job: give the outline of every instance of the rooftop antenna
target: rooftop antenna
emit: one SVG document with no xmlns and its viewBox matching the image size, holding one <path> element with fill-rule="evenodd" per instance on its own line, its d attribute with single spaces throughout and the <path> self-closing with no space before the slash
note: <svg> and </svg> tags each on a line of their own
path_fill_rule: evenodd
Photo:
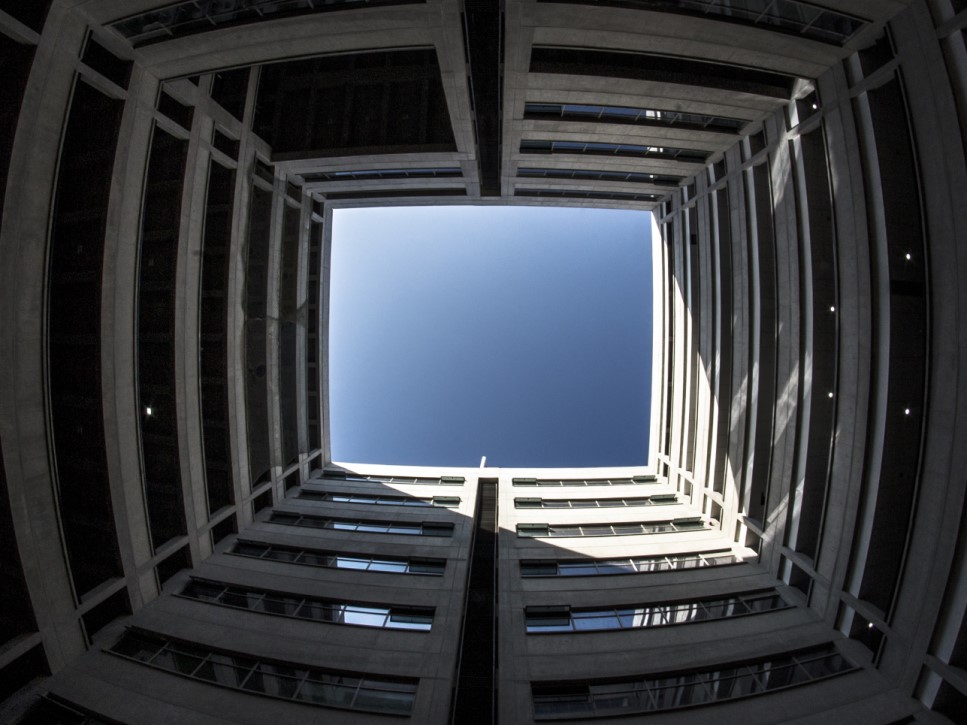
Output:
<svg viewBox="0 0 967 725">
<path fill-rule="evenodd" d="M 481 468 L 485 468 L 486 466 L 486 462 L 487 458 L 486 456 L 482 456 L 481 458 L 479 467 Z"/>
</svg>

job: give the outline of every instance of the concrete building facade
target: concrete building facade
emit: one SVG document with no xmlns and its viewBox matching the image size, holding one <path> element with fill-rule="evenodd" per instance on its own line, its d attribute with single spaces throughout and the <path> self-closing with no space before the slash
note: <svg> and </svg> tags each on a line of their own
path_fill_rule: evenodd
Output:
<svg viewBox="0 0 967 725">
<path fill-rule="evenodd" d="M 0 454 L 0 592 L 0 720 L 14 722 L 529 722 L 624 717 L 659 722 L 961 722 L 967 719 L 967 448 L 967 250 L 967 6 L 960 0 L 569 0 L 383 2 L 294 0 L 0 2 Z M 655 249 L 656 349 L 649 465 L 618 469 L 433 469 L 334 462 L 328 447 L 327 309 L 332 211 L 338 207 L 436 203 L 579 205 L 652 210 L 662 235 Z"/>
</svg>

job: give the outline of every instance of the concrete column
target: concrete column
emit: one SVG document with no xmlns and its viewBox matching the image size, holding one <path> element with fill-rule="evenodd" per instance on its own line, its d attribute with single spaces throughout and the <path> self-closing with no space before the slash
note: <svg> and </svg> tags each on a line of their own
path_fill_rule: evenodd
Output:
<svg viewBox="0 0 967 725">
<path fill-rule="evenodd" d="M 676 488 L 680 487 L 679 472 L 684 470 L 682 456 L 684 445 L 685 406 L 687 402 L 687 357 L 686 330 L 688 330 L 685 299 L 687 292 L 687 279 L 683 248 L 684 213 L 682 209 L 681 190 L 672 196 L 672 215 L 670 220 L 669 233 L 672 255 L 668 262 L 673 271 L 672 277 L 670 302 L 674 311 L 675 336 L 673 349 L 670 353 L 674 360 L 672 391 L 673 398 L 670 453 L 671 463 L 670 478 Z"/>
<path fill-rule="evenodd" d="M 157 595 L 157 580 L 149 564 L 156 546 L 165 543 L 151 541 L 141 459 L 140 419 L 144 412 L 139 409 L 137 382 L 137 314 L 138 270 L 144 178 L 152 137 L 154 100 L 158 91 L 158 81 L 135 65 L 130 82 L 118 141 L 105 239 L 102 278 L 101 365 L 106 456 L 121 557 L 133 609 Z"/>
<path fill-rule="evenodd" d="M 281 500 L 285 497 L 284 466 L 282 442 L 279 378 L 280 369 L 279 356 L 280 331 L 279 326 L 279 299 L 281 270 L 283 219 L 285 207 L 285 173 L 276 167 L 275 173 L 272 208 L 272 221 L 270 231 L 266 316 L 266 383 L 268 387 L 268 423 L 272 477 L 276 492 L 275 500 Z"/>
<path fill-rule="evenodd" d="M 331 279 L 332 223 L 333 212 L 332 207 L 327 204 L 324 209 L 323 236 L 321 266 L 322 264 L 320 291 L 321 296 L 320 309 L 320 356 L 319 360 L 320 372 L 320 392 L 322 443 L 323 466 L 332 460 L 331 450 L 329 397 L 329 322 Z"/>
<path fill-rule="evenodd" d="M 308 430 L 308 401 L 305 392 L 307 388 L 307 335 L 308 313 L 307 304 L 309 245 L 309 237 L 311 233 L 312 213 L 312 198 L 302 192 L 299 228 L 298 275 L 298 304 L 296 338 L 296 369 L 298 394 L 296 399 L 300 468 L 300 480 L 305 480 L 308 476 L 307 462 L 309 453 Z"/>
<path fill-rule="evenodd" d="M 239 142 L 238 166 L 235 178 L 234 209 L 231 245 L 229 255 L 229 278 L 227 294 L 227 344 L 228 354 L 227 375 L 230 447 L 233 454 L 231 464 L 240 527 L 246 524 L 252 519 L 251 507 L 244 503 L 251 497 L 251 474 L 249 463 L 246 408 L 245 319 L 246 264 L 250 221 L 249 214 L 252 195 L 252 171 L 255 160 L 255 150 L 251 125 L 255 104 L 255 95 L 258 78 L 257 68 L 249 71 L 249 81 Z"/>
<path fill-rule="evenodd" d="M 195 562 L 205 559 L 211 552 L 211 542 L 207 532 L 208 511 L 201 415 L 199 368 L 199 326 L 202 240 L 210 154 L 205 141 L 211 137 L 212 121 L 196 106 L 189 138 L 181 212 L 178 259 L 176 277 L 177 291 L 175 338 L 179 436 L 179 443 L 183 490 L 189 534 L 190 551 Z M 206 77 L 202 82 L 211 82 Z"/>
<path fill-rule="evenodd" d="M 748 277 L 748 251 L 744 175 L 741 158 L 741 143 L 727 151 L 728 174 L 729 214 L 731 226 L 733 303 L 731 311 L 732 339 L 732 374 L 729 449 L 727 459 L 729 463 L 724 484 L 724 496 L 727 514 L 738 518 L 743 509 L 741 498 L 745 474 L 745 454 L 747 434 L 746 419 L 748 415 L 751 382 L 749 364 L 750 313 L 749 309 L 750 281 Z M 744 544 L 744 523 L 737 543 Z"/>
<path fill-rule="evenodd" d="M 802 377 L 802 352 L 800 342 L 800 312 L 802 308 L 799 285 L 800 275 L 800 218 L 797 211 L 794 184 L 795 169 L 791 155 L 789 134 L 786 129 L 784 108 L 772 115 L 767 124 L 770 142 L 770 158 L 775 244 L 777 350 L 772 455 L 767 495 L 766 520 L 766 542 L 769 546 L 771 568 L 777 572 L 787 518 L 787 505 L 796 465 L 803 455 L 796 456 L 801 439 L 798 403 Z"/>
<path fill-rule="evenodd" d="M 85 650 L 86 644 L 75 613 L 77 603 L 61 538 L 54 473 L 49 455 L 45 387 L 45 344 L 46 250 L 63 125 L 70 103 L 79 53 L 87 28 L 56 4 L 51 10 L 39 41 L 23 101 L 9 167 L 0 242 L 0 367 L 0 427 L 4 449 L 4 461 L 12 518 L 25 578 L 48 663 L 54 672 Z"/>
</svg>

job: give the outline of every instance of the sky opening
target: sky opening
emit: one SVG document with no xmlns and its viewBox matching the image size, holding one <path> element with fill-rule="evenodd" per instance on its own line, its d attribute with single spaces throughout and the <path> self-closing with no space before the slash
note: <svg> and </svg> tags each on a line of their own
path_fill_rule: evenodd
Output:
<svg viewBox="0 0 967 725">
<path fill-rule="evenodd" d="M 339 462 L 440 466 L 477 466 L 484 455 L 492 467 L 576 467 L 642 465 L 647 464 L 652 374 L 652 219 L 644 211 L 514 206 L 413 206 L 335 210 L 333 218 L 329 337 L 329 380 L 332 459 Z"/>
</svg>

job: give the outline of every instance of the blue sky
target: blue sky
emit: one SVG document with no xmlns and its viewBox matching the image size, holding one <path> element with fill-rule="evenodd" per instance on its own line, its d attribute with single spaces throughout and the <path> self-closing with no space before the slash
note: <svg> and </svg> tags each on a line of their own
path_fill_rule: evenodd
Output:
<svg viewBox="0 0 967 725">
<path fill-rule="evenodd" d="M 652 352 L 650 214 L 638 211 L 545 207 L 445 206 L 338 210 L 334 213 L 329 363 L 332 460 L 345 462 L 476 467 L 485 454 L 489 466 L 515 467 L 641 465 L 647 462 Z"/>
</svg>

